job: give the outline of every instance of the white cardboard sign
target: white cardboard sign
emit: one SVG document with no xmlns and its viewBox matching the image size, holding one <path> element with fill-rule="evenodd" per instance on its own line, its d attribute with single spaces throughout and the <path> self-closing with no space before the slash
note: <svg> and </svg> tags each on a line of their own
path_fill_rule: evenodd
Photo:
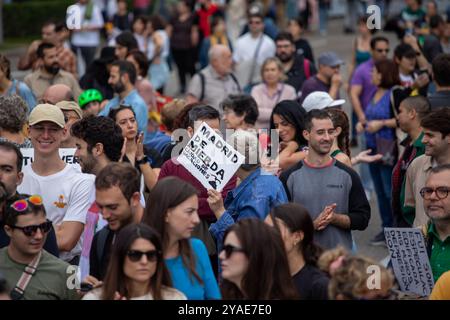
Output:
<svg viewBox="0 0 450 320">
<path fill-rule="evenodd" d="M 203 122 L 188 143 L 177 160 L 182 165 L 207 189 L 214 189 L 220 192 L 245 160 L 243 156 L 230 145 L 223 138 L 204 122 Z"/>
<path fill-rule="evenodd" d="M 428 258 L 426 244 L 420 229 L 412 228 L 385 228 L 384 230 L 391 261 L 396 278 L 400 286 L 401 291 L 406 292 L 414 293 L 421 296 L 429 296 L 434 286 L 434 281 L 431 267 Z"/>
<path fill-rule="evenodd" d="M 72 164 L 77 166 L 79 167 L 78 161 L 77 160 L 74 155 L 76 150 L 76 148 L 60 148 L 59 151 L 60 156 L 62 160 L 68 164 Z M 33 162 L 34 154 L 34 149 L 32 148 L 22 148 L 19 150 L 21 150 L 23 157 L 23 167 L 28 166 Z"/>
</svg>

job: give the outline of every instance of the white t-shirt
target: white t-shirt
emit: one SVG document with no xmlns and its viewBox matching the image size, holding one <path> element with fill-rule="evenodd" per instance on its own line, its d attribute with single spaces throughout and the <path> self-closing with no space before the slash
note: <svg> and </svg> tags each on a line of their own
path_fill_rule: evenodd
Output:
<svg viewBox="0 0 450 320">
<path fill-rule="evenodd" d="M 164 287 L 162 290 L 162 296 L 163 300 L 187 300 L 186 296 L 180 291 L 174 288 L 168 287 Z M 101 295 L 102 291 L 101 289 L 94 289 L 86 294 L 82 299 L 83 300 L 100 300 Z M 154 299 L 151 293 L 146 294 L 146 295 L 129 299 L 132 300 L 154 300 Z"/>
<path fill-rule="evenodd" d="M 48 219 L 52 221 L 56 227 L 66 221 L 73 221 L 85 224 L 87 212 L 91 203 L 90 198 L 95 191 L 95 175 L 81 173 L 75 166 L 67 164 L 63 170 L 50 176 L 39 176 L 33 171 L 31 166 L 24 167 L 23 171 L 24 175 L 23 182 L 17 189 L 19 193 L 33 194 L 37 194 L 42 196 Z M 81 238 L 71 252 L 60 252 L 60 258 L 65 261 L 69 261 L 81 253 L 82 243 Z"/>
<path fill-rule="evenodd" d="M 250 33 L 247 33 L 237 39 L 233 54 L 233 60 L 237 63 L 245 61 L 253 60 L 260 38 L 253 38 Z M 271 38 L 264 34 L 262 34 L 263 39 L 256 59 L 258 64 L 261 65 L 266 59 L 270 57 L 274 57 L 276 52 L 276 47 L 274 42 Z M 256 71 L 259 73 L 259 70 Z"/>
<path fill-rule="evenodd" d="M 79 46 L 96 47 L 100 45 L 100 30 L 92 31 L 72 32 L 72 45 Z M 85 20 L 84 17 L 87 5 L 75 4 L 80 7 L 81 17 L 81 25 L 85 27 L 96 27 L 100 28 L 104 26 L 104 21 L 100 9 L 94 3 L 91 19 L 89 20 Z"/>
</svg>

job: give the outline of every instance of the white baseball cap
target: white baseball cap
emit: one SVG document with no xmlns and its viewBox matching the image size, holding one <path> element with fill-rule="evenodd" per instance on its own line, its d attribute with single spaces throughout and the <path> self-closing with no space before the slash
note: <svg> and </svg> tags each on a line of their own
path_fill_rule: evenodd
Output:
<svg viewBox="0 0 450 320">
<path fill-rule="evenodd" d="M 346 101 L 343 99 L 333 100 L 330 95 L 326 92 L 322 91 L 316 91 L 311 93 L 304 99 L 304 100 L 302 105 L 304 109 L 308 112 L 314 109 L 324 109 L 328 107 L 334 107 L 343 105 Z"/>
</svg>

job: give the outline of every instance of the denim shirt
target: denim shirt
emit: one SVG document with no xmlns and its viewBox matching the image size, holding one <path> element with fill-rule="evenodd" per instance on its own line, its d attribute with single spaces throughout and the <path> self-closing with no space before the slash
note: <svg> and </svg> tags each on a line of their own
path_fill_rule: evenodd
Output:
<svg viewBox="0 0 450 320">
<path fill-rule="evenodd" d="M 244 218 L 258 218 L 263 220 L 274 207 L 288 202 L 287 196 L 280 180 L 275 176 L 265 172 L 258 168 L 246 178 L 233 190 L 228 193 L 225 199 L 224 204 L 226 210 L 223 214 L 217 221 L 211 225 L 209 230 L 216 240 L 218 252 L 220 252 L 222 247 L 224 232 L 234 223 Z"/>
<path fill-rule="evenodd" d="M 121 101 L 119 95 L 110 100 L 103 110 L 99 112 L 99 116 L 103 116 L 107 117 L 111 109 L 118 108 L 120 104 L 130 105 L 134 111 L 136 115 L 136 120 L 138 124 L 138 132 L 144 132 L 145 135 L 147 135 L 147 126 L 148 118 L 147 114 L 148 114 L 147 106 L 142 98 L 138 93 L 137 90 L 133 90 Z"/>
</svg>

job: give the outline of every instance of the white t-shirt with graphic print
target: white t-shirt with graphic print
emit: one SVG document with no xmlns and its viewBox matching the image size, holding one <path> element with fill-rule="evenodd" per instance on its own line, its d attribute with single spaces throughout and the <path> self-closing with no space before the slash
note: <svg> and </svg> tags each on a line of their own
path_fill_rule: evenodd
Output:
<svg viewBox="0 0 450 320">
<path fill-rule="evenodd" d="M 26 166 L 23 170 L 24 176 L 22 184 L 17 189 L 19 193 L 24 193 L 32 195 L 35 194 L 42 196 L 48 219 L 52 221 L 55 227 L 66 221 L 73 221 L 85 224 L 87 212 L 91 203 L 90 199 L 95 190 L 95 175 L 81 173 L 79 169 L 75 166 L 67 164 L 63 170 L 57 173 L 47 176 L 39 176 L 33 171 L 31 166 Z M 69 261 L 81 253 L 82 243 L 81 237 L 77 244 L 71 252 L 60 252 L 60 258 L 65 261 Z"/>
</svg>

